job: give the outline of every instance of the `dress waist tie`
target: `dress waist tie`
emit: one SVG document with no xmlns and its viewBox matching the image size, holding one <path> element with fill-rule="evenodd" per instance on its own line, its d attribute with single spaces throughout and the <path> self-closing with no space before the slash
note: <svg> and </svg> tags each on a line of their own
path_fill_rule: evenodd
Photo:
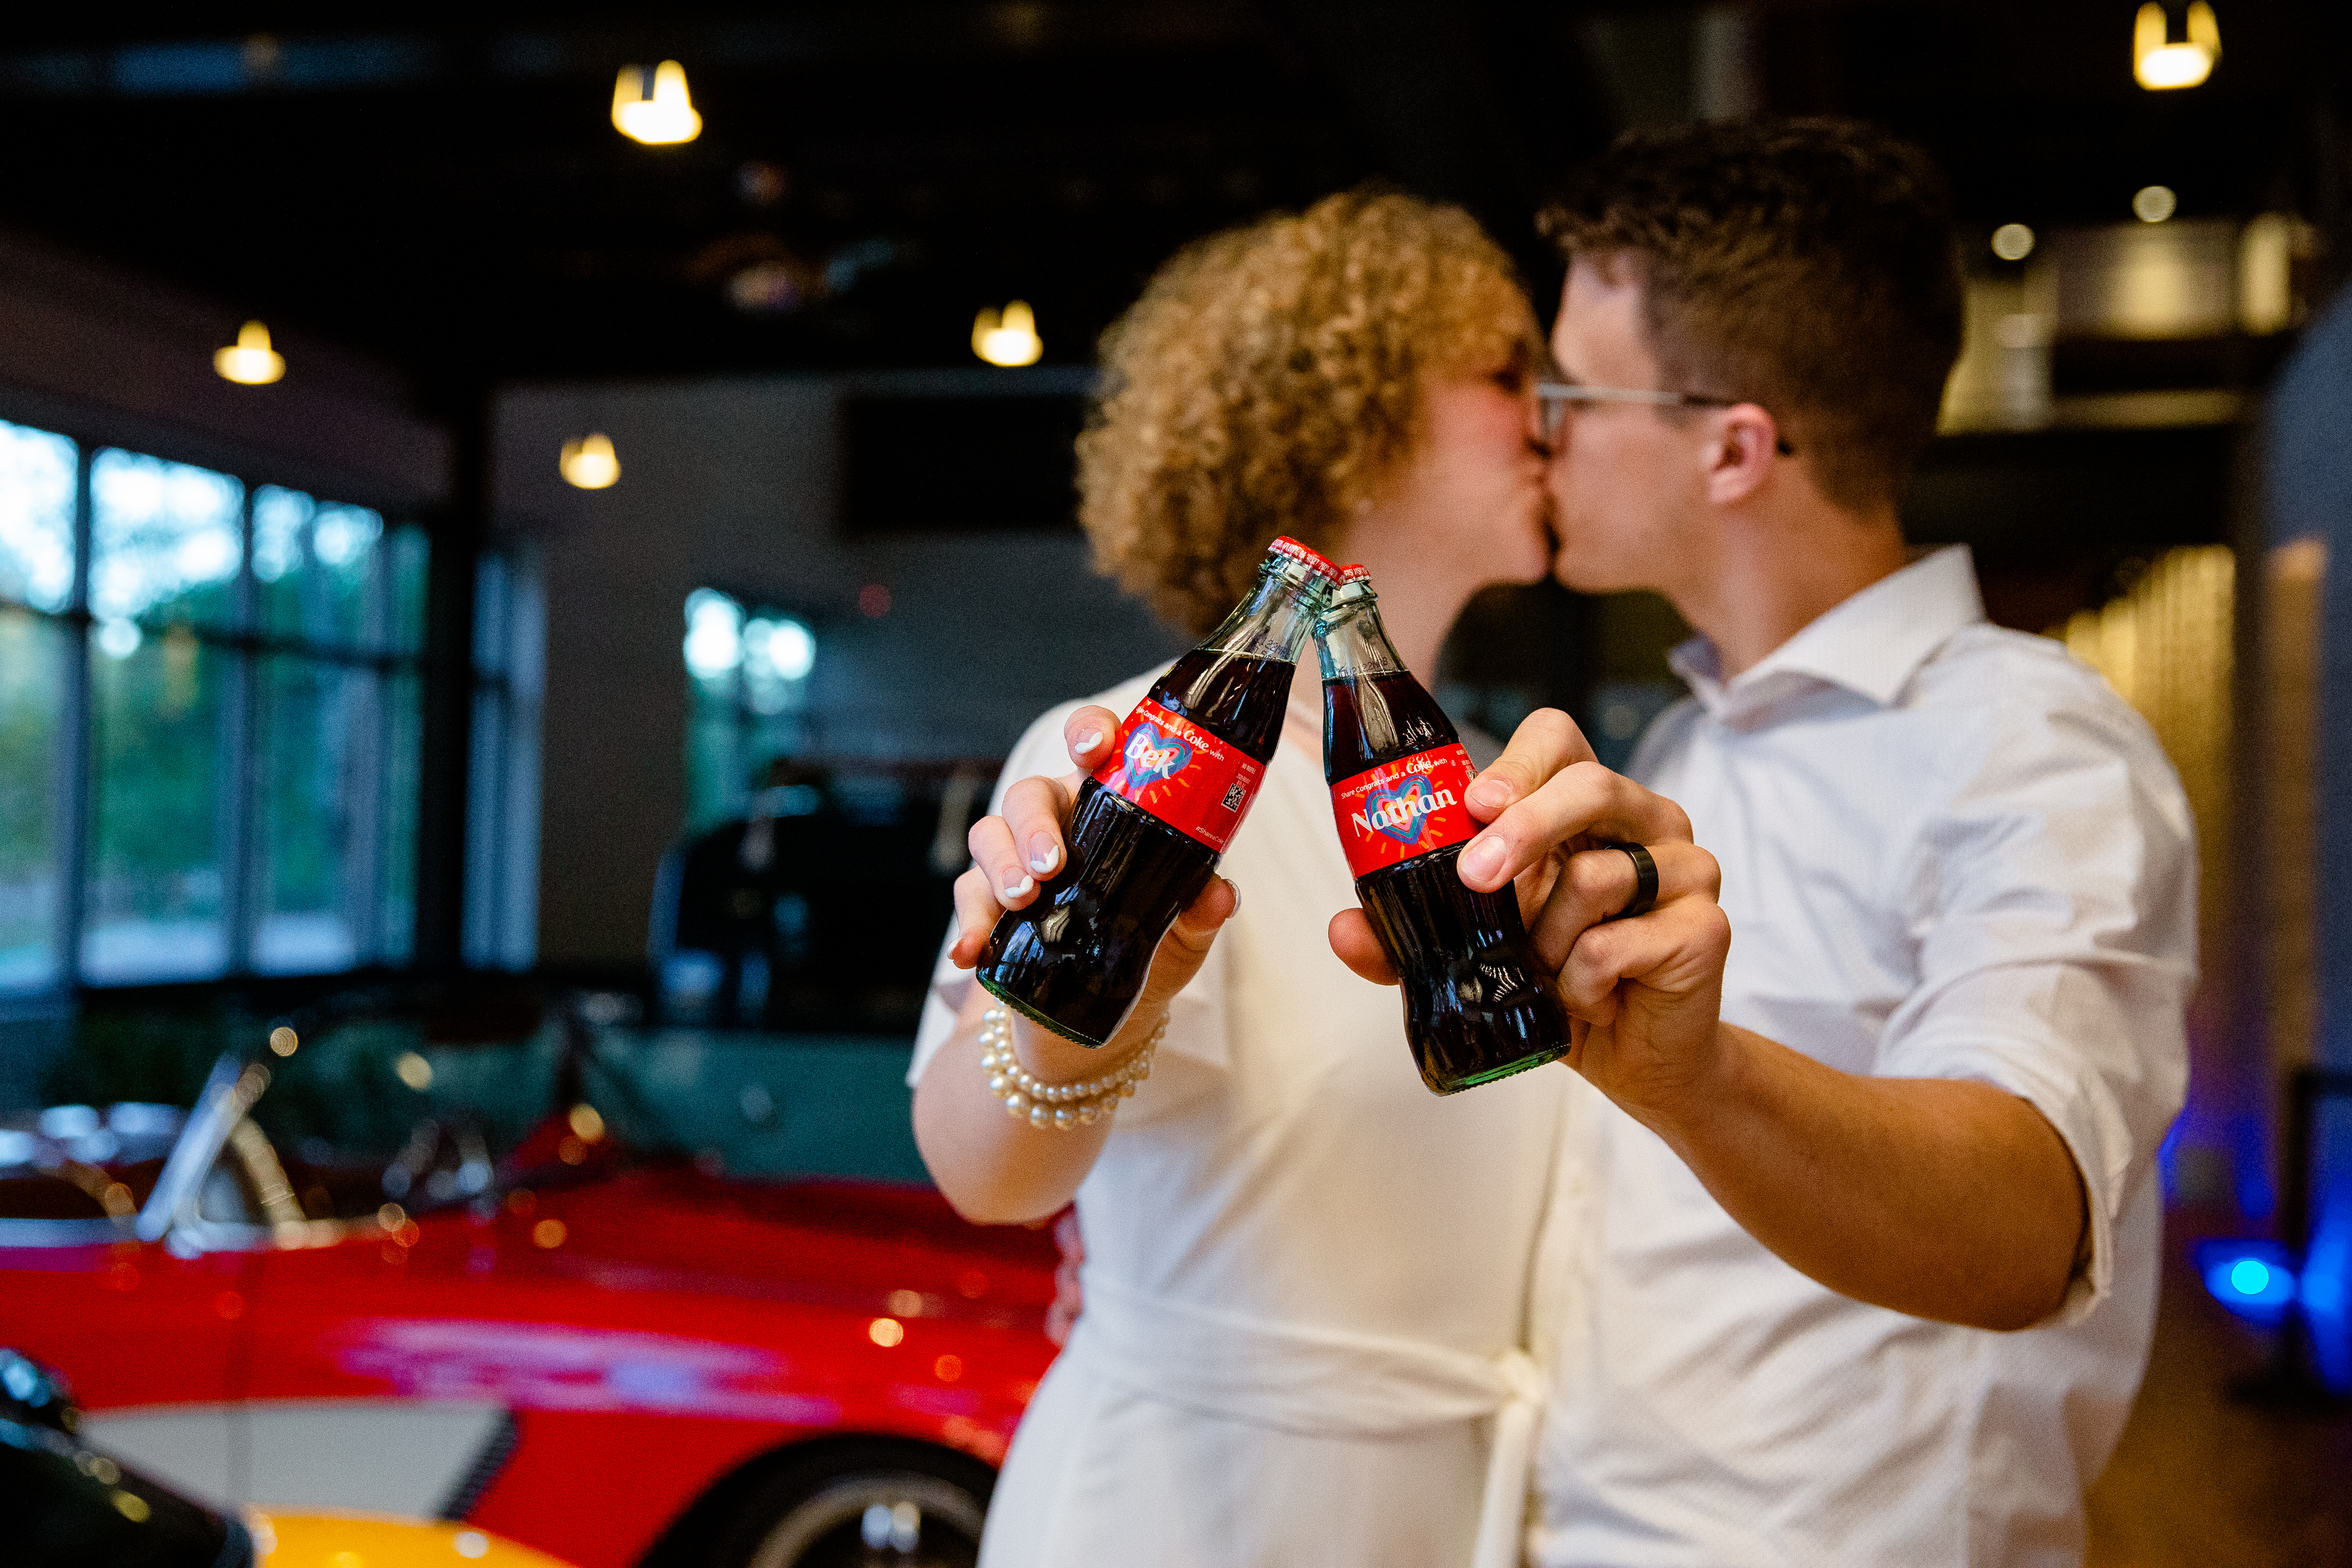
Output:
<svg viewBox="0 0 2352 1568">
<path fill-rule="evenodd" d="M 1080 1357 L 1107 1380 L 1169 1403 L 1255 1425 L 1313 1436 L 1391 1436 L 1492 1415 L 1495 1421 L 1472 1568 L 1518 1568 L 1534 1435 L 1547 1385 L 1533 1360 L 1517 1349 L 1486 1359 L 1428 1342 L 1300 1326 L 1172 1301 L 1108 1281 L 1089 1270 L 1085 1281 L 1085 1309 L 1064 1354 Z"/>
</svg>

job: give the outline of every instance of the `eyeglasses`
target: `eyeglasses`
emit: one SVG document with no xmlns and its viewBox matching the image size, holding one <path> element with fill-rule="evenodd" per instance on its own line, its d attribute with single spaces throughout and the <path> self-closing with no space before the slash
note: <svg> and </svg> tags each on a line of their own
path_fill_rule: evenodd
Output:
<svg viewBox="0 0 2352 1568">
<path fill-rule="evenodd" d="M 1535 386 L 1540 410 L 1541 433 L 1546 445 L 1555 445 L 1567 413 L 1573 405 L 1601 403 L 1629 404 L 1674 408 L 1728 408 L 1752 400 L 1685 393 L 1600 386 L 1544 378 Z M 1784 438 L 1776 440 L 1776 450 L 1782 456 L 1794 456 L 1794 447 Z"/>
</svg>

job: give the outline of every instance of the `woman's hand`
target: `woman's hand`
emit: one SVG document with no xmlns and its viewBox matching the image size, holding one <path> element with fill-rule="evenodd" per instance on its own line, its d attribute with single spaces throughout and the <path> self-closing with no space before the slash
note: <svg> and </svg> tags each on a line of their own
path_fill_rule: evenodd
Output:
<svg viewBox="0 0 2352 1568">
<path fill-rule="evenodd" d="M 1058 779 L 1033 775 L 1009 787 L 1001 815 L 984 817 L 971 826 L 967 841 L 975 862 L 954 885 L 959 932 L 949 952 L 951 962 L 962 968 L 977 967 L 994 926 L 1008 910 L 1026 908 L 1039 898 L 1043 883 L 1066 867 L 1067 825 L 1081 783 L 1106 753 L 1119 722 L 1109 710 L 1091 705 L 1076 710 L 1066 723 L 1064 739 L 1077 771 Z M 1200 896 L 1178 916 L 1160 942 L 1132 1017 L 1153 1020 L 1198 972 L 1222 926 L 1239 909 L 1239 889 L 1222 877 L 1212 879 Z"/>
<path fill-rule="evenodd" d="M 914 1123 L 918 1145 L 940 1189 L 961 1215 L 981 1223 L 1020 1223 L 1042 1218 L 1067 1205 L 1097 1155 L 1111 1126 L 1108 1117 L 1068 1130 L 1034 1127 L 1024 1119 L 1010 1118 L 987 1087 L 977 1040 L 982 1016 L 996 1002 L 976 984 L 963 1006 L 956 1033 L 927 1068 L 915 1093 Z M 976 864 L 956 882 L 958 933 L 949 952 L 953 963 L 971 969 L 984 956 L 990 932 L 1007 910 L 1028 908 L 1066 861 L 1067 821 L 1084 777 L 1107 753 L 1118 727 L 1115 714 L 1097 707 L 1078 710 L 1066 726 L 1066 740 L 1079 771 L 1061 779 L 1024 778 L 1007 790 L 1003 813 L 975 823 L 968 840 Z M 1223 925 L 1239 908 L 1239 891 L 1223 878 L 1213 877 L 1197 899 L 1178 914 L 1156 951 L 1142 992 L 1120 1032 L 1097 1051 L 1082 1047 L 1015 1016 L 1009 1024 L 1014 1050 L 1025 1068 L 1050 1084 L 1076 1082 L 1106 1072 L 1143 1045 L 1177 994 L 1197 974 Z"/>
<path fill-rule="evenodd" d="M 1065 724 L 1065 741 L 1076 771 L 1059 779 L 1035 775 L 1009 786 L 1001 814 L 981 818 L 968 831 L 968 847 L 975 863 L 955 883 L 955 906 L 959 930 L 949 956 L 958 967 L 975 968 L 994 926 L 1007 910 L 1025 908 L 1036 899 L 1040 882 L 1062 869 L 1066 853 L 1066 828 L 1080 784 L 1100 763 L 1118 728 L 1118 720 L 1107 709 L 1091 705 L 1076 710 Z"/>
<path fill-rule="evenodd" d="M 1578 727 L 1563 713 L 1545 709 L 1523 721 L 1504 755 L 1468 787 L 1465 804 L 1487 827 L 1465 847 L 1456 865 L 1464 884 L 1486 892 L 1514 883 L 1537 962 L 1551 976 L 1570 1018 L 1570 1065 L 1630 1110 L 1671 1101 L 1715 1067 L 1722 972 L 1730 942 L 1727 923 L 1716 902 L 1720 873 L 1712 857 L 1693 843 L 1687 816 L 1674 803 L 1600 765 Z M 1328 934 L 1334 952 L 1360 975 L 1383 984 L 1398 980 L 1360 909 L 1335 915 Z M 1658 887 L 1653 909 L 1633 918 L 1617 919 L 1638 893 L 1633 857 L 1612 846 L 1621 841 L 1644 846 L 1657 868 Z"/>
</svg>

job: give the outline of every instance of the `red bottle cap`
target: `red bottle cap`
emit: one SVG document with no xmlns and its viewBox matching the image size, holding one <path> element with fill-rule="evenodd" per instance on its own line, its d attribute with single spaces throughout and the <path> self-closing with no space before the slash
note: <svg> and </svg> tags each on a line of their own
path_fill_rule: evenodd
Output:
<svg viewBox="0 0 2352 1568">
<path fill-rule="evenodd" d="M 1336 582 L 1339 586 L 1359 582 L 1369 583 L 1370 577 L 1369 568 L 1360 563 L 1352 563 L 1338 571 Z"/>
<path fill-rule="evenodd" d="M 1339 569 L 1320 553 L 1287 536 L 1274 539 L 1268 548 L 1269 553 L 1281 555 L 1302 563 L 1327 580 L 1336 579 Z"/>
</svg>

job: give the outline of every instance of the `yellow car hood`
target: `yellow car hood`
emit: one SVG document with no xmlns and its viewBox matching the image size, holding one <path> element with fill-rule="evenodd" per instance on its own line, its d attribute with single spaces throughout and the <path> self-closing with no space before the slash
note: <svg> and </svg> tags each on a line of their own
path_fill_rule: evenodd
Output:
<svg viewBox="0 0 2352 1568">
<path fill-rule="evenodd" d="M 374 1516 L 282 1512 L 251 1509 L 246 1515 L 260 1568 L 570 1568 L 563 1561 L 464 1523 L 428 1522 Z"/>
</svg>

